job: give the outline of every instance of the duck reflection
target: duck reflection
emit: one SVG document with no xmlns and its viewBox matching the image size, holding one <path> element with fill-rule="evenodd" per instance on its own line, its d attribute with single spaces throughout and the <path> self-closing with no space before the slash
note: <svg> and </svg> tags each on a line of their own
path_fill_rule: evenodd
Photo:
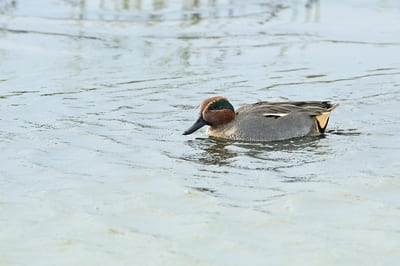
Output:
<svg viewBox="0 0 400 266">
<path fill-rule="evenodd" d="M 210 138 L 198 138 L 194 140 L 189 140 L 184 142 L 189 146 L 195 151 L 199 151 L 193 156 L 188 157 L 184 156 L 186 160 L 194 161 L 206 165 L 229 165 L 231 159 L 236 157 L 237 153 L 227 148 L 232 144 L 232 142 L 223 140 L 218 140 Z"/>
<path fill-rule="evenodd" d="M 322 136 L 298 138 L 284 141 L 263 143 L 241 142 L 230 141 L 211 138 L 199 138 L 194 140 L 190 140 L 185 142 L 195 153 L 189 156 L 185 155 L 184 159 L 207 165 L 230 166 L 240 168 L 251 168 L 264 169 L 278 171 L 280 167 L 289 167 L 307 163 L 315 157 L 311 156 L 302 156 L 305 154 L 314 154 L 322 155 L 329 152 L 320 141 L 326 136 Z M 243 162 L 247 162 L 247 166 L 243 166 Z M 267 161 L 271 162 L 268 164 L 264 163 Z M 248 159 L 257 159 L 250 161 Z M 297 156 L 292 155 L 297 154 Z"/>
</svg>

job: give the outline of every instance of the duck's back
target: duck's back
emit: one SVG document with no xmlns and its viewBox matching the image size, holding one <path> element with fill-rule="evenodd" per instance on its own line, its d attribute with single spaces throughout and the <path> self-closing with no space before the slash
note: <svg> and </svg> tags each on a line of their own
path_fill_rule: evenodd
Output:
<svg viewBox="0 0 400 266">
<path fill-rule="evenodd" d="M 324 132 L 329 118 L 329 112 L 336 107 L 328 102 L 260 102 L 253 104 L 243 106 L 237 110 L 235 119 L 231 122 L 225 125 L 215 128 L 211 127 L 207 133 L 210 136 L 237 140 L 252 141 L 268 141 L 281 140 L 310 135 L 316 135 Z"/>
</svg>

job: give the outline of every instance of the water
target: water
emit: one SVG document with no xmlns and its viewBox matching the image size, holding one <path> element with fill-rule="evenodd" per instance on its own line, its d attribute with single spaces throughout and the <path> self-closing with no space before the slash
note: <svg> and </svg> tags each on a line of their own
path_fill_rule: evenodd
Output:
<svg viewBox="0 0 400 266">
<path fill-rule="evenodd" d="M 400 96 L 400 5 L 397 1 L 268 1 L 147 1 L 50 1 L 6 0 L 0 3 L 0 209 L 0 265 L 346 265 L 394 265 L 400 260 L 400 197 L 400 137 L 399 106 Z M 190 136 L 180 135 L 197 117 L 197 107 L 203 99 L 216 95 L 228 96 L 235 107 L 260 100 L 328 100 L 341 104 L 332 113 L 326 136 L 271 143 L 244 143 L 208 139 L 202 129 Z"/>
</svg>

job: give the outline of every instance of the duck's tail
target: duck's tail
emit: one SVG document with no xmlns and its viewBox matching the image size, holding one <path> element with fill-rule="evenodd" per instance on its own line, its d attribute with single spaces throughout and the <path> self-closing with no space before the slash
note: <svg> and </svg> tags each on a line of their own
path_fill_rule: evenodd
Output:
<svg viewBox="0 0 400 266">
<path fill-rule="evenodd" d="M 316 132 L 320 133 L 324 133 L 328 123 L 329 122 L 330 112 L 338 106 L 338 104 L 330 104 L 332 105 L 327 108 L 327 111 L 315 116 L 315 128 Z"/>
</svg>

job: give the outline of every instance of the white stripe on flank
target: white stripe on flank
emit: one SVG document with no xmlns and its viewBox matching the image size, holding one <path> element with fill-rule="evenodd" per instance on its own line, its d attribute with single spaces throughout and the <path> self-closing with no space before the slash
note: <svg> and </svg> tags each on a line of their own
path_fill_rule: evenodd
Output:
<svg viewBox="0 0 400 266">
<path fill-rule="evenodd" d="M 266 113 L 262 115 L 266 117 L 272 117 L 270 116 L 277 117 L 283 117 L 288 115 L 288 113 Z"/>
</svg>

